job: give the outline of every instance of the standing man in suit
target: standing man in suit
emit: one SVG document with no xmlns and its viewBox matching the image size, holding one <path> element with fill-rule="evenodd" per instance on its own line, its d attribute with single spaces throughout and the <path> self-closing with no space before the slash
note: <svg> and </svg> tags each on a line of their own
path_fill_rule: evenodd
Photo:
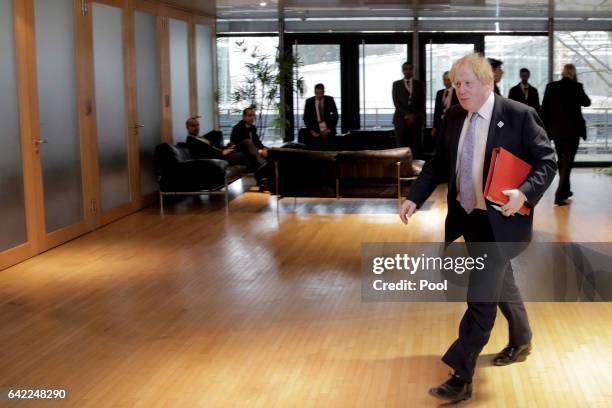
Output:
<svg viewBox="0 0 612 408">
<path fill-rule="evenodd" d="M 555 204 L 561 206 L 567 204 L 567 199 L 573 195 L 570 186 L 570 176 L 574 161 L 575 155 L 578 149 L 580 137 L 586 141 L 586 126 L 580 106 L 588 107 L 592 103 L 585 93 L 582 84 L 577 81 L 576 70 L 574 64 L 565 64 L 562 73 L 562 79 L 548 84 L 546 88 L 542 104 L 542 118 L 549 136 L 555 143 L 555 147 L 558 156 L 559 184 L 555 194 Z"/>
<path fill-rule="evenodd" d="M 451 106 L 459 103 L 456 93 L 452 87 L 452 83 L 449 76 L 449 72 L 445 71 L 443 74 L 443 83 L 445 88 L 437 91 L 436 95 L 432 130 L 431 135 L 435 137 L 441 124 L 444 114 Z"/>
<path fill-rule="evenodd" d="M 498 84 L 501 80 L 503 76 L 504 72 L 502 68 L 503 62 L 500 60 L 492 58 L 488 58 L 488 60 L 490 64 L 493 71 L 494 79 L 494 93 L 498 95 L 501 95 L 500 90 L 498 86 Z"/>
<path fill-rule="evenodd" d="M 527 68 L 521 68 L 519 73 L 521 82 L 510 89 L 509 93 L 508 98 L 525 104 L 535 109 L 539 114 L 540 110 L 540 104 L 539 95 L 537 89 L 529 84 L 530 72 Z"/>
<path fill-rule="evenodd" d="M 319 83 L 314 87 L 315 96 L 307 99 L 305 105 L 303 119 L 306 126 L 309 132 L 309 137 L 306 141 L 306 144 L 310 144 L 321 145 L 331 143 L 336 133 L 336 128 L 339 117 L 335 101 L 333 97 L 325 95 L 325 89 L 323 84 Z"/>
<path fill-rule="evenodd" d="M 414 68 L 412 63 L 407 62 L 402 65 L 404 78 L 393 83 L 392 92 L 392 96 L 395 108 L 393 122 L 395 129 L 395 135 L 398 147 L 410 147 L 414 157 L 419 157 L 421 152 L 422 138 L 422 129 L 425 117 L 425 91 L 424 84 L 420 81 L 413 78 Z"/>
<path fill-rule="evenodd" d="M 479 242 L 529 242 L 532 234 L 533 210 L 529 216 L 514 215 L 524 204 L 534 208 L 554 178 L 556 167 L 553 150 L 537 114 L 524 105 L 493 94 L 494 81 L 493 72 L 487 60 L 479 54 L 469 54 L 454 63 L 450 72 L 450 77 L 457 92 L 460 104 L 452 107 L 445 114 L 437 140 L 437 147 L 433 158 L 425 165 L 419 178 L 411 188 L 407 199 L 401 207 L 400 218 L 405 224 L 441 182 L 448 181 L 447 205 L 448 209 L 445 226 L 445 240 L 448 244 L 463 235 L 469 250 Z M 500 251 L 491 267 L 498 273 L 479 275 L 472 273 L 469 280 L 467 309 L 460 324 L 458 337 L 441 359 L 455 371 L 447 381 L 429 391 L 432 395 L 451 401 L 458 401 L 470 398 L 473 390 L 472 383 L 477 357 L 490 338 L 498 306 L 509 323 L 509 344 L 493 360 L 494 365 L 507 365 L 527 356 L 531 349 L 531 332 L 525 307 L 515 284 L 509 258 Z M 503 147 L 532 166 L 532 172 L 518 188 L 503 191 L 510 200 L 498 210 L 485 201 L 483 191 L 492 152 L 495 147 Z M 511 295 L 512 301 L 474 301 L 470 294 L 475 276 L 480 280 L 493 280 L 488 287 L 498 287 L 500 292 Z M 499 299 L 495 292 L 490 297 Z"/>
</svg>

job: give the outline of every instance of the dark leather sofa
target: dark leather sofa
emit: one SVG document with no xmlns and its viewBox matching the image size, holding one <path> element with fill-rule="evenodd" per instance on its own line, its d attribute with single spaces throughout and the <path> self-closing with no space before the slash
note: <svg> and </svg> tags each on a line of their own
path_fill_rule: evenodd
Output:
<svg viewBox="0 0 612 408">
<path fill-rule="evenodd" d="M 399 148 L 380 150 L 340 151 L 316 151 L 297 148 L 300 144 L 290 144 L 288 147 L 270 149 L 269 158 L 274 170 L 270 184 L 272 193 L 277 195 L 279 199 L 283 197 L 364 197 L 396 197 L 400 200 L 407 191 L 409 181 L 414 180 L 420 172 L 421 162 L 413 163 L 410 148 Z"/>
<path fill-rule="evenodd" d="M 301 128 L 298 133 L 298 143 L 302 144 L 304 148 L 316 150 L 340 151 L 373 150 L 391 149 L 397 147 L 395 136 L 393 130 L 376 129 L 360 130 L 352 130 L 345 134 L 340 134 L 332 137 L 320 145 L 314 146 L 309 146 L 306 144 L 308 139 L 308 130 L 305 128 Z"/>
<path fill-rule="evenodd" d="M 186 144 L 181 142 L 176 145 L 162 143 L 156 147 L 154 154 L 155 166 L 159 187 L 160 210 L 163 216 L 164 208 L 164 195 L 196 195 L 220 193 L 224 194 L 226 207 L 228 203 L 228 185 L 235 181 L 248 172 L 245 166 L 229 166 L 226 161 L 215 159 L 193 159 Z"/>
</svg>

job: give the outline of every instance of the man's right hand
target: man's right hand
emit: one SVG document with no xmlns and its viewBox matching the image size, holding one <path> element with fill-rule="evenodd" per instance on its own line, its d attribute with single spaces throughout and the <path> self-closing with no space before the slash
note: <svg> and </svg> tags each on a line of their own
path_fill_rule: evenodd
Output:
<svg viewBox="0 0 612 408">
<path fill-rule="evenodd" d="M 415 203 L 410 200 L 406 200 L 402 205 L 400 211 L 400 218 L 404 224 L 408 224 L 408 219 L 413 215 L 417 208 L 417 207 L 416 203 Z"/>
</svg>

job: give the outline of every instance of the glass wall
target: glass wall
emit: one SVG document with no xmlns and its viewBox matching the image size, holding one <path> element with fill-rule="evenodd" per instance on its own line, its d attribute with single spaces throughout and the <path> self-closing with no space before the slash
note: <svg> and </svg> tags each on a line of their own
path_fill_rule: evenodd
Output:
<svg viewBox="0 0 612 408">
<path fill-rule="evenodd" d="M 426 76 L 425 80 L 426 94 L 426 126 L 431 127 L 433 123 L 433 117 L 436 92 L 444 87 L 442 79 L 443 73 L 450 70 L 453 62 L 467 54 L 474 52 L 474 44 L 431 43 L 425 45 L 425 56 Z"/>
<path fill-rule="evenodd" d="M 35 11 L 36 51 L 39 113 L 39 136 L 48 141 L 41 147 L 41 160 L 43 173 L 46 231 L 51 232 L 80 222 L 84 218 L 83 207 L 79 123 L 76 78 L 74 19 L 74 2 L 70 0 L 59 0 L 51 2 L 47 0 L 35 0 Z"/>
<path fill-rule="evenodd" d="M 122 22 L 123 17 L 121 8 L 93 2 L 93 44 L 95 73 L 97 140 L 98 144 L 101 202 L 102 211 L 109 211 L 131 201 L 128 155 L 127 122 L 125 99 Z"/>
<path fill-rule="evenodd" d="M 591 106 L 582 109 L 587 126 L 587 141 L 581 141 L 578 155 L 576 160 L 583 161 L 598 160 L 612 160 L 612 32 L 592 31 L 588 32 L 555 32 L 553 80 L 558 80 L 564 64 L 571 63 L 576 66 L 578 79 L 584 86 L 584 90 L 591 100 Z"/>
<path fill-rule="evenodd" d="M 0 223 L 2 227 L 2 234 L 0 234 L 0 252 L 23 243 L 27 241 L 22 170 L 20 131 L 17 83 L 13 0 L 0 0 L 0 55 L 4 56 L 0 60 L 0 126 L 2 130 L 2 149 L 0 149 L 0 205 L 2 209 L 0 213 Z"/>
<path fill-rule="evenodd" d="M 196 29 L 197 88 L 198 102 L 198 115 L 201 116 L 200 125 L 202 133 L 207 133 L 215 128 L 214 117 L 215 102 L 214 98 L 213 79 L 213 65 L 212 61 L 213 57 L 212 50 L 212 28 L 208 26 L 197 24 Z"/>
<path fill-rule="evenodd" d="M 144 127 L 138 129 L 139 141 L 141 195 L 145 195 L 153 192 L 158 189 L 157 179 L 154 170 L 154 148 L 162 141 L 161 128 L 160 82 L 160 64 L 157 40 L 157 16 L 148 13 L 135 11 L 135 32 L 136 82 L 138 123 Z"/>
<path fill-rule="evenodd" d="M 300 128 L 305 126 L 303 120 L 304 107 L 306 99 L 314 95 L 314 88 L 316 84 L 321 83 L 325 85 L 325 94 L 334 97 L 340 118 L 337 125 L 337 129 L 341 129 L 341 99 L 342 101 L 341 88 L 340 55 L 340 45 L 336 44 L 319 44 L 315 45 L 307 44 L 295 44 L 293 47 L 293 54 L 298 60 L 297 77 L 303 79 L 304 87 L 304 94 L 300 96 L 298 92 L 294 92 L 294 131 L 296 135 Z"/>
<path fill-rule="evenodd" d="M 360 117 L 362 129 L 392 127 L 394 108 L 392 96 L 392 84 L 403 77 L 401 65 L 408 60 L 408 44 L 365 44 L 360 45 L 359 71 L 360 87 Z"/>
<path fill-rule="evenodd" d="M 264 37 L 218 37 L 217 42 L 217 64 L 219 95 L 219 113 L 220 127 L 227 143 L 230 136 L 232 127 L 241 119 L 243 109 L 254 103 L 259 107 L 257 124 L 259 128 L 258 132 L 266 144 L 274 143 L 280 141 L 280 130 L 273 124 L 277 116 L 276 105 L 279 100 L 275 97 L 269 104 L 262 96 L 262 88 L 257 85 L 248 85 L 256 82 L 250 71 L 258 69 L 268 69 L 270 73 L 276 73 L 275 62 L 278 44 L 278 36 L 266 36 Z"/>
<path fill-rule="evenodd" d="M 530 70 L 530 84 L 535 87 L 538 91 L 541 103 L 546 85 L 548 81 L 548 36 L 485 36 L 485 48 L 486 56 L 501 60 L 503 63 L 502 67 L 504 74 L 502 79 L 498 86 L 502 95 L 507 97 L 511 88 L 520 82 L 519 73 L 520 69 L 524 67 Z"/>
<path fill-rule="evenodd" d="M 169 19 L 170 66 L 171 86 L 172 135 L 175 143 L 184 141 L 187 133 L 185 125 L 186 120 L 191 116 L 190 111 L 190 98 L 189 65 L 188 38 L 187 22 L 174 19 Z"/>
</svg>

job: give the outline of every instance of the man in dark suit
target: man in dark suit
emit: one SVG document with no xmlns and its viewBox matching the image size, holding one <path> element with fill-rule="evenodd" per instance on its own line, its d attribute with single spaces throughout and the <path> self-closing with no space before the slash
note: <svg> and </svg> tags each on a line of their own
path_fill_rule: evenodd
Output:
<svg viewBox="0 0 612 408">
<path fill-rule="evenodd" d="M 435 137 L 441 124 L 444 114 L 448 108 L 459 103 L 456 93 L 452 87 L 451 81 L 449 77 L 449 72 L 445 71 L 443 74 L 443 83 L 445 88 L 437 91 L 435 100 L 435 104 L 432 130 L 431 135 Z"/>
<path fill-rule="evenodd" d="M 433 158 L 425 165 L 419 178 L 411 188 L 407 199 L 401 207 L 400 217 L 405 224 L 441 182 L 448 181 L 447 205 L 448 209 L 445 226 L 445 240 L 448 244 L 463 235 L 469 250 L 479 242 L 529 242 L 532 234 L 533 210 L 529 216 L 514 215 L 524 204 L 534 208 L 554 178 L 556 167 L 553 150 L 537 114 L 524 105 L 493 94 L 494 81 L 493 73 L 486 59 L 479 54 L 469 54 L 455 62 L 450 72 L 450 76 L 457 92 L 460 104 L 447 110 L 438 135 L 436 151 Z M 499 273 L 479 275 L 471 273 L 468 291 L 468 306 L 459 328 L 459 336 L 441 359 L 455 371 L 447 381 L 429 391 L 432 395 L 451 401 L 458 401 L 470 398 L 472 393 L 472 381 L 477 358 L 488 340 L 494 324 L 498 305 L 509 323 L 509 345 L 494 358 L 494 365 L 506 365 L 526 357 L 531 349 L 531 333 L 525 308 L 515 283 L 508 256 L 503 255 L 501 250 L 492 266 Z M 492 152 L 495 147 L 503 147 L 532 166 L 532 172 L 518 188 L 503 191 L 510 200 L 498 210 L 485 200 L 483 190 Z M 500 292 L 511 295 L 513 301 L 471 301 L 472 280 L 475 276 L 485 280 L 497 280 L 488 287 L 498 287 Z M 491 298 L 499 298 L 492 292 Z"/>
<path fill-rule="evenodd" d="M 414 157 L 419 157 L 421 152 L 422 138 L 422 129 L 425 117 L 425 91 L 424 84 L 420 81 L 413 78 L 414 69 L 413 64 L 407 62 L 402 65 L 404 78 L 393 83 L 392 90 L 392 96 L 395 108 L 393 122 L 395 129 L 395 135 L 398 147 L 410 147 Z"/>
<path fill-rule="evenodd" d="M 237 123 L 232 129 L 230 140 L 230 146 L 243 155 L 245 159 L 245 163 L 254 174 L 261 191 L 266 189 L 269 170 L 266 159 L 268 154 L 268 149 L 259 138 L 255 124 L 256 117 L 255 108 L 249 107 L 243 110 L 242 120 Z"/>
<path fill-rule="evenodd" d="M 226 160 L 231 165 L 240 164 L 242 157 L 232 146 L 225 148 L 223 145 L 223 134 L 219 131 L 212 131 L 205 135 L 200 136 L 200 128 L 199 117 L 191 117 L 186 122 L 186 126 L 188 133 L 186 143 L 192 157 L 196 159 L 215 159 Z"/>
<path fill-rule="evenodd" d="M 578 149 L 580 137 L 586 140 L 586 126 L 580 106 L 588 107 L 592 103 L 585 93 L 582 84 L 577 81 L 575 65 L 565 64 L 562 73 L 562 79 L 548 84 L 543 98 L 541 115 L 549 136 L 554 142 L 558 157 L 559 184 L 555 194 L 555 205 L 567 205 L 567 199 L 573 195 L 570 186 L 570 176 L 574 161 L 575 155 Z"/>
<path fill-rule="evenodd" d="M 488 58 L 488 60 L 490 64 L 493 71 L 494 79 L 494 93 L 498 95 L 501 95 L 500 90 L 498 86 L 498 84 L 501 80 L 503 76 L 504 72 L 502 68 L 503 62 L 500 60 L 493 58 Z"/>
<path fill-rule="evenodd" d="M 305 125 L 308 130 L 309 134 L 305 141 L 310 145 L 323 145 L 331 143 L 336 133 L 336 128 L 339 116 L 334 98 L 330 96 L 325 95 L 325 89 L 323 84 L 316 84 L 314 91 L 316 96 L 306 99 L 303 117 Z"/>
<path fill-rule="evenodd" d="M 539 114 L 540 110 L 540 104 L 539 95 L 537 89 L 529 84 L 530 72 L 527 68 L 521 68 L 519 73 L 521 80 L 521 82 L 510 89 L 509 93 L 508 98 L 525 104 L 535 109 Z"/>
</svg>

